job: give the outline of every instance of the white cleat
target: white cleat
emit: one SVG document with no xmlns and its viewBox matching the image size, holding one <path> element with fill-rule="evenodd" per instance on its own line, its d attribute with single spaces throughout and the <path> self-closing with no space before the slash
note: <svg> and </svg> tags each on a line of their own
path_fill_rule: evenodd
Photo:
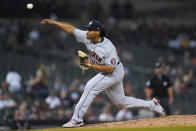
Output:
<svg viewBox="0 0 196 131">
<path fill-rule="evenodd" d="M 84 122 L 82 122 L 78 123 L 71 119 L 69 122 L 66 123 L 61 127 L 66 128 L 72 128 L 79 127 L 84 125 Z"/>
<path fill-rule="evenodd" d="M 162 116 L 166 116 L 165 110 L 160 104 L 160 102 L 157 98 L 153 98 L 152 100 L 152 104 L 150 108 L 151 108 L 151 110 L 155 112 L 160 114 Z"/>
</svg>

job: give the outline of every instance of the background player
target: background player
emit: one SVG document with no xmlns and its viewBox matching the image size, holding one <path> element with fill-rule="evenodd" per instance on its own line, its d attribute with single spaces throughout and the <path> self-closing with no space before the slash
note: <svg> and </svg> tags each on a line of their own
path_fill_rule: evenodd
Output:
<svg viewBox="0 0 196 131">
<path fill-rule="evenodd" d="M 110 99 L 117 105 L 122 107 L 129 108 L 147 108 L 160 114 L 165 116 L 164 110 L 157 99 L 153 98 L 152 100 L 148 101 L 143 100 L 125 96 L 124 94 L 123 85 L 124 70 L 122 65 L 117 54 L 116 49 L 110 40 L 106 38 L 106 30 L 102 24 L 98 20 L 93 20 L 89 22 L 88 26 L 86 26 L 87 31 L 80 30 L 69 24 L 48 19 L 45 19 L 40 23 L 45 24 L 52 24 L 60 28 L 66 32 L 75 36 L 78 42 L 84 43 L 91 57 L 91 63 L 88 59 L 85 64 L 95 70 L 99 72 L 96 76 L 91 79 L 86 85 L 83 93 L 77 105 L 76 105 L 72 119 L 70 121 L 63 125 L 63 127 L 76 127 L 84 125 L 83 118 L 88 108 L 91 104 L 95 96 L 105 90 Z"/>
</svg>

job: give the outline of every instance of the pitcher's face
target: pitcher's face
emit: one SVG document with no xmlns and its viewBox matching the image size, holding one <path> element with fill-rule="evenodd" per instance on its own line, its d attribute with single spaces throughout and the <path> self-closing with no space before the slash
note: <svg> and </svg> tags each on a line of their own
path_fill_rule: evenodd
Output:
<svg viewBox="0 0 196 131">
<path fill-rule="evenodd" d="M 100 37 L 100 31 L 97 31 L 88 29 L 87 32 L 86 36 L 87 34 L 87 39 L 95 39 L 96 37 Z"/>
</svg>

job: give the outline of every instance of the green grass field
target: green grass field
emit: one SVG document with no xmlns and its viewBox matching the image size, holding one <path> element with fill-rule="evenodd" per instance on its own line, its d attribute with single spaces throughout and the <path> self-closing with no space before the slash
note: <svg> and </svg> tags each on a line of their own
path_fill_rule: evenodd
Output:
<svg viewBox="0 0 196 131">
<path fill-rule="evenodd" d="M 190 126 L 188 127 L 159 127 L 143 128 L 53 128 L 47 129 L 35 130 L 31 130 L 34 131 L 69 131 L 67 130 L 74 131 L 196 131 L 196 126 Z"/>
</svg>

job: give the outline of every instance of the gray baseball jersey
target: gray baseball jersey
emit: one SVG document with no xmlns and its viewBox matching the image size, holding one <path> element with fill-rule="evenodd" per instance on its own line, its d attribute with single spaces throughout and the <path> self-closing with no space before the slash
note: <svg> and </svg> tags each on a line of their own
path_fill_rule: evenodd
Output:
<svg viewBox="0 0 196 131">
<path fill-rule="evenodd" d="M 85 44 L 88 51 L 91 57 L 92 62 L 95 64 L 102 64 L 112 66 L 117 66 L 118 61 L 119 63 L 119 58 L 117 54 L 116 49 L 109 39 L 108 39 L 104 37 L 102 38 L 102 42 L 100 43 L 95 44 L 91 42 L 91 40 L 86 38 L 86 31 L 78 30 L 80 29 L 75 29 L 74 34 L 78 42 L 81 42 Z"/>
<path fill-rule="evenodd" d="M 94 43 L 89 39 L 87 39 L 86 32 L 75 28 L 74 33 L 75 38 L 76 37 L 77 41 L 85 44 L 88 51 L 91 57 L 92 62 L 98 64 L 106 65 L 115 67 L 114 73 L 110 74 L 98 73 L 97 75 L 87 82 L 83 93 L 80 99 L 75 108 L 74 113 L 72 119 L 76 122 L 82 122 L 85 114 L 88 108 L 91 104 L 95 96 L 105 90 L 110 99 L 117 105 L 127 108 L 134 107 L 139 107 L 150 108 L 151 101 L 147 101 L 130 97 L 125 96 L 123 86 L 123 82 L 124 72 L 123 65 L 120 63 L 118 55 L 115 47 L 110 40 L 104 37 L 100 43 Z"/>
</svg>

